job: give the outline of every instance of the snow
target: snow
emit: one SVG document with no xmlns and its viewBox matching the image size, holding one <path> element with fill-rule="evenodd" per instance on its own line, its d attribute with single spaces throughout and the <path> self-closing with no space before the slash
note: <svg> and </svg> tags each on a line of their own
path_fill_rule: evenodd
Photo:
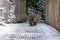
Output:
<svg viewBox="0 0 60 40">
<path fill-rule="evenodd" d="M 9 10 L 8 17 L 8 22 L 12 23 L 13 21 L 14 23 L 16 18 L 14 12 L 15 11 L 15 7 L 14 2 L 10 2 L 9 0 L 0 0 L 0 23 L 2 21 L 6 21 L 4 20 L 5 18 L 4 14 L 8 12 L 6 11 L 5 7 L 6 9 L 5 4 L 6 1 L 7 5 L 12 6 L 10 7 L 12 8 L 8 9 L 7 10 Z"/>
<path fill-rule="evenodd" d="M 11 6 L 8 17 L 8 22 L 13 23 L 11 22 L 15 22 L 16 17 L 14 13 L 15 9 L 15 4 L 13 4 L 14 2 L 9 3 L 11 4 Z"/>
<path fill-rule="evenodd" d="M 0 0 L 0 8 L 4 6 L 4 0 Z"/>
<path fill-rule="evenodd" d="M 0 22 L 4 20 L 5 16 L 4 18 L 4 7 L 1 7 L 0 10 Z"/>
<path fill-rule="evenodd" d="M 5 26 L 0 26 L 0 40 L 60 40 L 60 35 L 58 31 L 51 26 L 43 23 L 39 23 L 35 26 L 29 26 L 29 24 L 27 23 L 17 23 L 15 24 L 5 24 Z"/>
</svg>

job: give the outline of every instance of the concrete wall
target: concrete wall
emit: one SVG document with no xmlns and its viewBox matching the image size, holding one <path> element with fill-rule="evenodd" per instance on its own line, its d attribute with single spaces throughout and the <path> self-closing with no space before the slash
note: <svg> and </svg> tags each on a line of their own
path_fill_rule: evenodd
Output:
<svg viewBox="0 0 60 40">
<path fill-rule="evenodd" d="M 26 13 L 25 14 L 26 8 L 25 10 L 26 6 L 26 0 L 17 0 L 15 1 L 16 7 L 15 11 L 16 19 L 17 23 L 19 21 L 21 21 L 25 19 Z"/>
<path fill-rule="evenodd" d="M 55 27 L 53 28 L 55 28 L 60 31 L 60 0 L 47 0 L 45 4 L 45 19 L 46 23 L 51 25 Z"/>
</svg>

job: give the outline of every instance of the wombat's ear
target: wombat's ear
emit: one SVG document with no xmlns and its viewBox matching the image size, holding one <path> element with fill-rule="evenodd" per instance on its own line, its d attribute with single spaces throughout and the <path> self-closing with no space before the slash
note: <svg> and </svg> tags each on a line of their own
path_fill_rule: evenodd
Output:
<svg viewBox="0 0 60 40">
<path fill-rule="evenodd" d="M 8 1 L 12 2 L 14 1 L 10 0 Z"/>
</svg>

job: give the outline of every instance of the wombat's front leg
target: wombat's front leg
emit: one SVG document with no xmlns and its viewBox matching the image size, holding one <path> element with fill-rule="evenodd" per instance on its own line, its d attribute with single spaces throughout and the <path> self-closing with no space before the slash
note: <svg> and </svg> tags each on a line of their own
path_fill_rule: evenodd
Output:
<svg viewBox="0 0 60 40">
<path fill-rule="evenodd" d="M 29 22 L 30 26 L 33 26 L 33 23 L 31 22 Z"/>
</svg>

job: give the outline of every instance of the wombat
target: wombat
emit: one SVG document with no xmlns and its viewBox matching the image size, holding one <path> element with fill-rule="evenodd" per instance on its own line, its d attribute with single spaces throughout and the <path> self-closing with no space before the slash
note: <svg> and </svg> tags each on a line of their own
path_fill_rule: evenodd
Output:
<svg viewBox="0 0 60 40">
<path fill-rule="evenodd" d="M 30 26 L 38 25 L 37 24 L 37 17 L 34 11 L 30 11 L 32 12 L 28 14 L 28 18 Z"/>
</svg>

